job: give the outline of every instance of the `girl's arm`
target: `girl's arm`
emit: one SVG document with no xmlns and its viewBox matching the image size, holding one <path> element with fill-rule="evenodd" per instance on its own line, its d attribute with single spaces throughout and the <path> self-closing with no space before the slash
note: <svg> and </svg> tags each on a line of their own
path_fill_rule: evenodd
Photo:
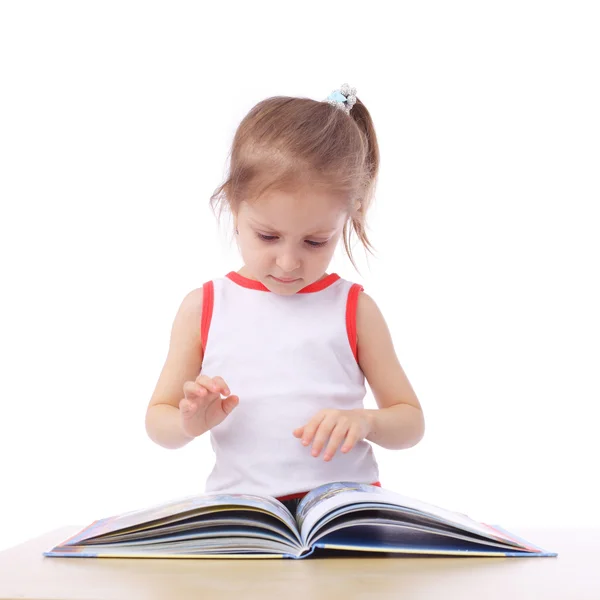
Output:
<svg viewBox="0 0 600 600">
<path fill-rule="evenodd" d="M 145 423 L 147 433 L 152 440 L 161 446 L 172 449 L 182 447 L 193 439 L 183 432 L 179 404 L 184 396 L 183 386 L 185 382 L 195 380 L 200 372 L 202 361 L 202 348 L 200 334 L 200 328 L 202 309 L 202 287 L 190 292 L 183 300 L 173 322 L 168 353 L 165 363 L 147 408 Z"/>
<path fill-rule="evenodd" d="M 364 409 L 365 416 L 369 419 L 370 430 L 367 439 L 385 448 L 394 449 L 402 449 L 414 446 L 421 440 L 424 434 L 424 415 L 418 399 L 398 360 L 387 324 L 375 301 L 362 291 L 358 296 L 357 317 L 357 343 L 359 364 L 372 390 L 379 409 L 372 410 Z"/>
</svg>

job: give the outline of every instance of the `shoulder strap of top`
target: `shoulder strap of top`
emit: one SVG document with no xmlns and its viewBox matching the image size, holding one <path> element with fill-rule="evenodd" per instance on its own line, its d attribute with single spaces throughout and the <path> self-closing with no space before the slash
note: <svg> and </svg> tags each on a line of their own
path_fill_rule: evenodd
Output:
<svg viewBox="0 0 600 600">
<path fill-rule="evenodd" d="M 354 282 L 349 289 L 346 305 L 346 328 L 351 349 L 356 360 L 358 363 L 357 327 L 356 321 L 358 298 L 360 292 L 364 290 L 363 285 Z"/>
<path fill-rule="evenodd" d="M 207 340 L 213 311 L 214 301 L 214 285 L 213 280 L 206 282 L 202 285 L 203 291 L 202 310 L 201 321 L 201 341 L 203 352 L 204 354 L 206 350 Z"/>
</svg>

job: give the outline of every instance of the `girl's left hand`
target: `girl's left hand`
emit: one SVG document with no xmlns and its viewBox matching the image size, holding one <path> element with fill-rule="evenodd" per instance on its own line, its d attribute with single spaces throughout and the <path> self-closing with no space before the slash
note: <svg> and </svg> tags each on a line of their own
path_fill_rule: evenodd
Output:
<svg viewBox="0 0 600 600">
<path fill-rule="evenodd" d="M 301 439 L 304 446 L 308 446 L 313 440 L 312 449 L 312 456 L 317 457 L 327 442 L 323 459 L 329 462 L 343 441 L 341 451 L 345 453 L 349 452 L 357 442 L 367 437 L 371 431 L 372 422 L 368 412 L 363 409 L 347 410 L 325 409 L 320 411 L 305 425 L 294 430 L 293 435 Z"/>
</svg>

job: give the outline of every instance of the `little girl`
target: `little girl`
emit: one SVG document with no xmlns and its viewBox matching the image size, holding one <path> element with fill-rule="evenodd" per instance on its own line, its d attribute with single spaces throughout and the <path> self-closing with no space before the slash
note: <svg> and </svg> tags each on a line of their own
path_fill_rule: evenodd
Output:
<svg viewBox="0 0 600 600">
<path fill-rule="evenodd" d="M 397 358 L 386 322 L 373 299 L 358 285 L 326 272 L 340 238 L 354 267 L 349 237 L 353 230 L 367 250 L 371 247 L 365 231 L 365 217 L 374 193 L 379 164 L 379 149 L 371 116 L 352 88 L 345 84 L 323 101 L 289 97 L 272 97 L 258 103 L 239 124 L 231 150 L 229 176 L 211 198 L 211 205 L 231 211 L 243 266 L 188 293 L 174 318 L 168 355 L 145 415 L 148 437 L 165 448 L 178 448 L 209 431 L 216 459 L 205 492 L 252 493 L 277 497 L 293 509 L 298 500 L 315 487 L 335 480 L 379 484 L 378 468 L 370 442 L 395 450 L 415 446 L 425 433 L 422 408 Z M 379 408 L 371 411 L 363 407 L 366 377 Z"/>
</svg>

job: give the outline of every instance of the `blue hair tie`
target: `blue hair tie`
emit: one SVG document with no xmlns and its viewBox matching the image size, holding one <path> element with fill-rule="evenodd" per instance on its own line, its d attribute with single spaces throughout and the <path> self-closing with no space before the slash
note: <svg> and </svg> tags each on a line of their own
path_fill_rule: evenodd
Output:
<svg viewBox="0 0 600 600">
<path fill-rule="evenodd" d="M 346 82 L 341 88 L 332 92 L 325 100 L 326 102 L 339 108 L 349 114 L 357 100 L 356 95 L 356 89 L 350 87 Z"/>
<path fill-rule="evenodd" d="M 333 93 L 328 96 L 327 100 L 332 100 L 336 102 L 340 102 L 345 103 L 346 101 L 346 97 L 339 91 L 334 91 Z"/>
</svg>

